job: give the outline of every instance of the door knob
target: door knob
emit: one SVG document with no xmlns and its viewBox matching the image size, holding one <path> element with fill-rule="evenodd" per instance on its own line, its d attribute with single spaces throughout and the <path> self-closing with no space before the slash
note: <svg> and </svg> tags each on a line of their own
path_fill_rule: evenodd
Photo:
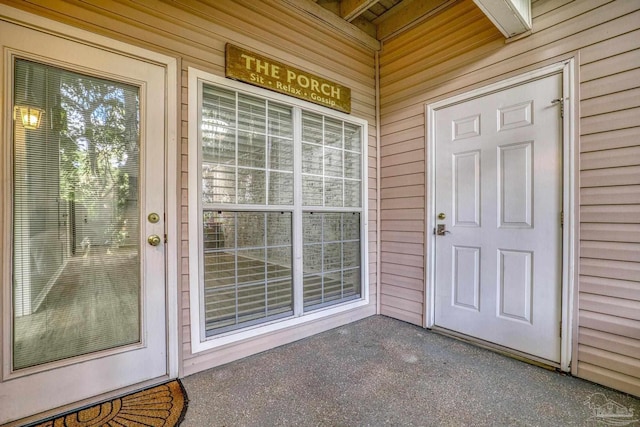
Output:
<svg viewBox="0 0 640 427">
<path fill-rule="evenodd" d="M 159 236 L 155 234 L 154 235 L 150 235 L 148 238 L 148 243 L 152 246 L 157 246 L 160 244 L 161 240 L 160 236 Z"/>
</svg>

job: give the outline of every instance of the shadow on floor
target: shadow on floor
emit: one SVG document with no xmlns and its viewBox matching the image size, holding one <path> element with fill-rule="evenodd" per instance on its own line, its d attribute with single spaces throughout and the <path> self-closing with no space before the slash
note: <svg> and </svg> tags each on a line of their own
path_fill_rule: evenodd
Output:
<svg viewBox="0 0 640 427">
<path fill-rule="evenodd" d="M 183 427 L 219 426 L 570 426 L 640 426 L 640 400 L 583 380 L 538 367 L 387 317 L 376 316 L 185 378 L 183 382 L 190 401 Z M 619 414 L 614 417 L 612 412 L 617 408 Z"/>
</svg>

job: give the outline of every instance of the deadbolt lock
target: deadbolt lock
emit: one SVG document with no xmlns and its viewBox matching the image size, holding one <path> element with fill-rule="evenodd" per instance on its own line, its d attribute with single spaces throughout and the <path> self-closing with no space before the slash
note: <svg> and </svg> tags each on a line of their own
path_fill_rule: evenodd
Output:
<svg viewBox="0 0 640 427">
<path fill-rule="evenodd" d="M 158 214 L 154 212 L 155 213 L 150 213 L 148 216 L 148 221 L 151 223 L 157 223 L 160 219 L 159 215 Z"/>
<path fill-rule="evenodd" d="M 446 217 L 445 213 L 442 213 L 442 212 L 438 214 L 437 218 L 440 220 L 444 220 Z"/>
</svg>

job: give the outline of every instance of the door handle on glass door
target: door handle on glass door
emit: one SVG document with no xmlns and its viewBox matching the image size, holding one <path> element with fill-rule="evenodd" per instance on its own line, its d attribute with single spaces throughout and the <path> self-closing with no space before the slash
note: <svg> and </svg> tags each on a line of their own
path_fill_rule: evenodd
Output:
<svg viewBox="0 0 640 427">
<path fill-rule="evenodd" d="M 155 235 L 150 235 L 148 238 L 148 243 L 153 246 L 157 246 L 160 244 L 161 240 L 161 238 L 157 235 L 153 234 Z"/>
</svg>

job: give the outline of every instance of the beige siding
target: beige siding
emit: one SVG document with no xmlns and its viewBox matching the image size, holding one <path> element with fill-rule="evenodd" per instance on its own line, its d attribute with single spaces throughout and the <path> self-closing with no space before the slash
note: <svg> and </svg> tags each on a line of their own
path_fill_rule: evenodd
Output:
<svg viewBox="0 0 640 427">
<path fill-rule="evenodd" d="M 631 230 L 640 226 L 640 188 L 639 184 L 640 150 L 638 139 L 640 132 L 638 94 L 640 90 L 640 30 L 618 35 L 584 48 L 581 52 L 580 82 L 581 184 L 581 227 L 599 227 L 604 233 L 580 235 L 580 292 L 578 298 L 578 324 L 577 375 L 640 396 L 640 236 Z M 613 228 L 629 231 L 623 235 L 606 231 Z M 636 19 L 640 28 L 640 18 Z"/>
<path fill-rule="evenodd" d="M 191 0 L 161 1 L 157 0 L 131 1 L 78 0 L 64 1 L 55 0 L 19 2 L 3 0 L 7 4 L 122 41 L 164 53 L 179 58 L 182 70 L 181 81 L 181 147 L 169 147 L 180 151 L 180 198 L 182 205 L 180 212 L 180 238 L 179 320 L 181 331 L 181 374 L 185 375 L 313 334 L 342 323 L 346 323 L 375 313 L 377 281 L 376 254 L 377 243 L 376 204 L 376 183 L 375 72 L 373 51 L 343 37 L 322 25 L 274 0 L 243 2 L 224 0 L 205 2 Z M 367 120 L 369 124 L 369 215 L 370 219 L 369 276 L 370 306 L 329 319 L 323 319 L 304 326 L 281 331 L 221 350 L 192 354 L 190 343 L 190 310 L 188 264 L 188 179 L 187 158 L 188 148 L 187 131 L 188 125 L 187 70 L 190 65 L 218 75 L 224 76 L 224 47 L 228 41 L 350 87 L 352 91 L 352 115 Z"/>
<path fill-rule="evenodd" d="M 425 229 L 416 225 L 424 219 L 426 189 L 424 108 L 427 103 L 574 56 L 578 59 L 580 82 L 580 247 L 578 309 L 577 349 L 574 353 L 573 372 L 580 376 L 640 396 L 640 246 L 640 75 L 640 3 L 628 1 L 580 0 L 533 1 L 533 34 L 507 43 L 471 0 L 463 0 L 430 20 L 386 42 L 380 55 L 381 95 L 381 262 L 380 271 L 382 314 L 423 325 L 424 301 Z"/>
</svg>

